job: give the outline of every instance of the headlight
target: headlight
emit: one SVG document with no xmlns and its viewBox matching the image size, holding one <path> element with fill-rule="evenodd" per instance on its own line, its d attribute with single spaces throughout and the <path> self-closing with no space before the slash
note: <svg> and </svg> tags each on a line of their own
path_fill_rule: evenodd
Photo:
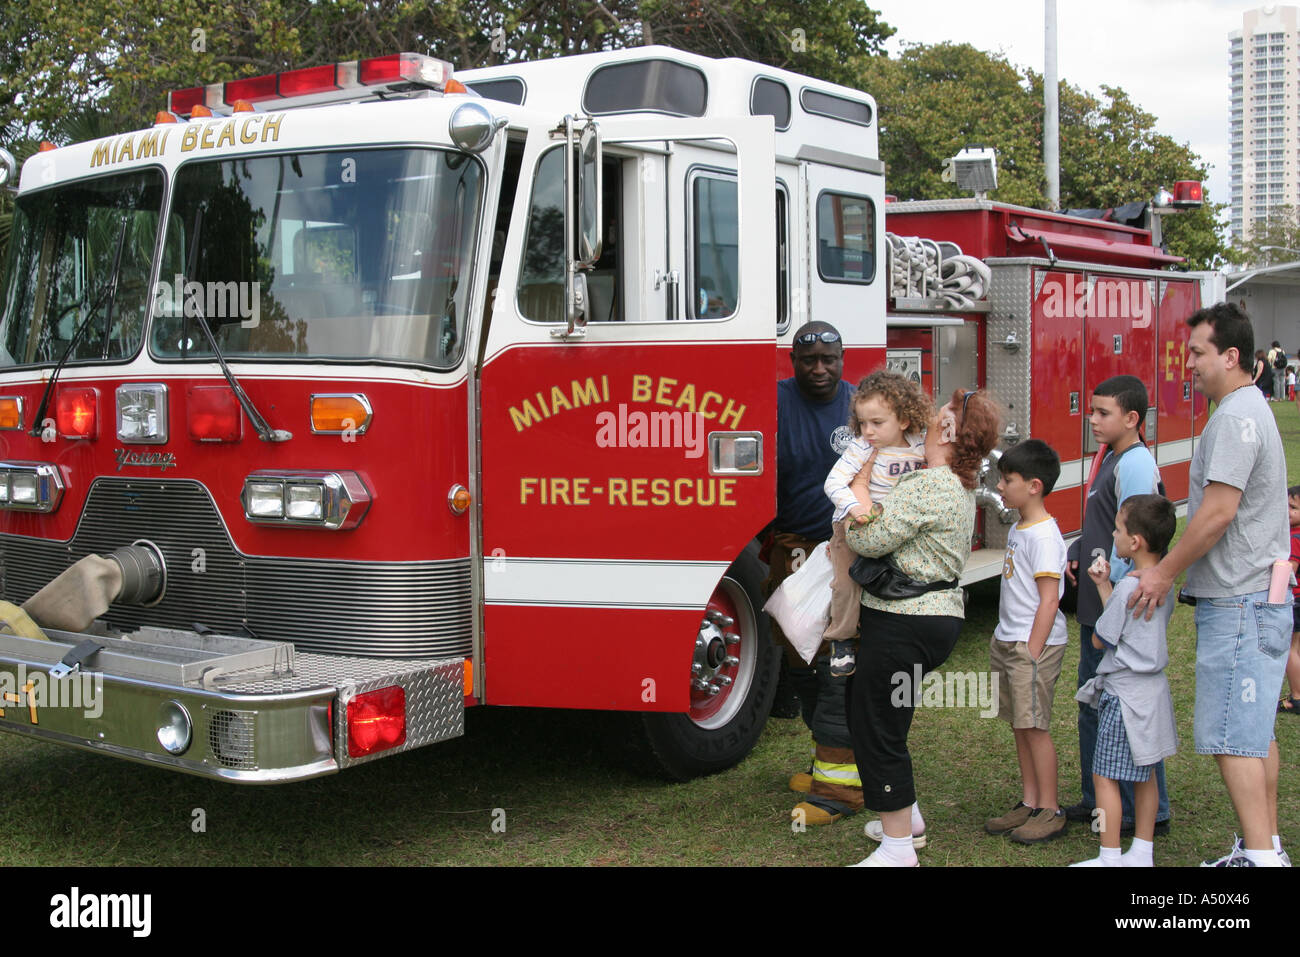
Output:
<svg viewBox="0 0 1300 957">
<path fill-rule="evenodd" d="M 258 482 L 246 481 L 244 492 L 244 501 L 247 514 L 250 519 L 264 518 L 277 519 L 284 517 L 283 485 L 278 482 Z"/>
<path fill-rule="evenodd" d="M 187 751 L 192 739 L 192 722 L 189 714 L 183 705 L 173 700 L 167 700 L 160 706 L 158 717 L 157 739 L 162 747 L 170 754 L 179 755 Z"/>
<path fill-rule="evenodd" d="M 57 509 L 64 492 L 64 484 L 58 467 L 47 463 L 11 462 L 0 462 L 0 508 L 15 510 L 49 513 Z"/>
<path fill-rule="evenodd" d="M 268 470 L 256 472 L 246 478 L 242 498 L 247 518 L 253 523 L 344 530 L 356 527 L 367 512 L 372 497 L 366 485 L 354 471 L 303 471 L 273 472 Z"/>
</svg>

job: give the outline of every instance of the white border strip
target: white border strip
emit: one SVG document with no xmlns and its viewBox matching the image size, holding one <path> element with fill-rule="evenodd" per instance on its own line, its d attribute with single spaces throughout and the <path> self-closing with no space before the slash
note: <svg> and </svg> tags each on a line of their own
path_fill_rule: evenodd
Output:
<svg viewBox="0 0 1300 957">
<path fill-rule="evenodd" d="M 1156 458 L 1158 465 L 1167 465 L 1190 461 L 1193 454 L 1193 440 L 1189 438 L 1165 443 L 1157 443 Z"/>
<path fill-rule="evenodd" d="M 1084 483 L 1084 459 L 1078 459 L 1061 463 L 1061 474 L 1053 487 L 1053 491 L 1079 487 Z"/>
<path fill-rule="evenodd" d="M 726 562 L 638 561 L 601 559 L 558 559 L 494 556 L 486 549 L 483 577 L 484 597 L 486 604 L 663 609 L 700 609 L 706 605 L 717 583 L 730 565 Z"/>
</svg>

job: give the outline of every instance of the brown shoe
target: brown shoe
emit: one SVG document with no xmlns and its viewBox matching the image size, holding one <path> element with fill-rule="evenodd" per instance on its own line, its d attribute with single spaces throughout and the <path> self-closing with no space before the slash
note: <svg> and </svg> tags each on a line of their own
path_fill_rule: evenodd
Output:
<svg viewBox="0 0 1300 957">
<path fill-rule="evenodd" d="M 1050 840 L 1064 834 L 1067 826 L 1067 818 L 1061 809 L 1040 808 L 1034 810 L 1026 822 L 1011 832 L 1010 839 L 1018 843 L 1033 844 Z"/>
<path fill-rule="evenodd" d="M 788 785 L 790 790 L 799 793 L 808 793 L 812 790 L 813 782 L 813 778 L 811 772 L 798 772 L 789 779 Z"/>
<path fill-rule="evenodd" d="M 1022 802 L 1018 802 L 1011 810 L 1001 816 L 988 819 L 985 825 L 986 833 L 997 835 L 1008 833 L 1025 824 L 1028 820 L 1033 810 Z"/>
</svg>

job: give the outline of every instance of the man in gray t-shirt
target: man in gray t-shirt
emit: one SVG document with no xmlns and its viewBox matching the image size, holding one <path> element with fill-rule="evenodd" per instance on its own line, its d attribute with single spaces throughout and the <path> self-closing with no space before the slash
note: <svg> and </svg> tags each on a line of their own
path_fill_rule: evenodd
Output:
<svg viewBox="0 0 1300 957">
<path fill-rule="evenodd" d="M 1262 395 L 1252 385 L 1253 331 L 1244 311 L 1224 302 L 1189 316 L 1188 364 L 1196 388 L 1217 406 L 1196 446 L 1191 464 L 1188 525 L 1174 548 L 1154 567 L 1141 572 L 1129 605 L 1149 618 L 1166 596 L 1176 576 L 1187 570 L 1185 593 L 1196 598 L 1197 676 L 1194 737 L 1196 752 L 1214 755 L 1238 815 L 1243 840 L 1215 864 L 1279 865 L 1281 848 L 1277 833 L 1278 750 L 1272 735 L 1291 629 L 1290 591 L 1281 603 L 1267 602 L 1272 562 L 1289 556 L 1285 461 L 1276 422 Z"/>
</svg>

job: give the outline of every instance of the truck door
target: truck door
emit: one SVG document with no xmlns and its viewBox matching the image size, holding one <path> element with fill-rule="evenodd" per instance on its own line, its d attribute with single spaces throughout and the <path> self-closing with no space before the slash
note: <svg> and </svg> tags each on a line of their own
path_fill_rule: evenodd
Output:
<svg viewBox="0 0 1300 957">
<path fill-rule="evenodd" d="M 533 130 L 527 141 L 510 237 L 478 374 L 479 485 L 484 649 L 482 692 L 490 704 L 676 712 L 694 711 L 690 676 L 703 612 L 728 569 L 774 512 L 776 400 L 771 365 L 774 331 L 773 131 L 770 118 L 601 120 L 605 148 L 603 253 L 589 279 L 590 322 L 574 336 L 564 335 L 562 146 L 544 129 Z"/>
<path fill-rule="evenodd" d="M 883 294 L 877 291 L 885 282 L 884 223 L 884 176 L 820 162 L 802 164 L 807 218 L 806 245 L 809 319 L 831 322 L 842 332 L 845 349 L 844 378 L 852 382 L 884 365 L 886 337 Z"/>
</svg>

